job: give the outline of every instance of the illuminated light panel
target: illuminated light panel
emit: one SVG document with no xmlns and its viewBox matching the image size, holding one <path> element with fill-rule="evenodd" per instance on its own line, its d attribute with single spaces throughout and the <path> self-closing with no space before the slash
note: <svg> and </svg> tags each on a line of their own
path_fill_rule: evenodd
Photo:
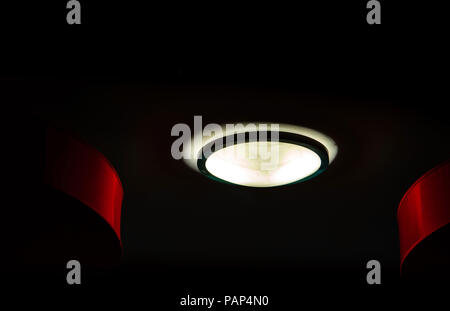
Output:
<svg viewBox="0 0 450 311">
<path fill-rule="evenodd" d="M 309 176 L 315 173 L 321 167 L 321 159 L 316 153 L 305 147 L 293 144 L 280 142 L 249 142 L 223 148 L 213 153 L 207 159 L 205 164 L 207 171 L 216 177 L 231 183 L 240 185 L 256 187 L 266 187 L 277 186 L 291 183 Z M 277 144 L 278 150 L 277 155 L 277 159 L 268 159 L 261 156 L 258 151 L 260 148 L 266 148 L 271 151 L 271 146 Z M 257 151 L 256 157 L 250 157 L 249 155 L 252 148 Z M 239 149 L 244 149 L 245 156 L 238 156 L 241 154 Z"/>
<path fill-rule="evenodd" d="M 184 160 L 190 167 L 215 180 L 238 185 L 254 187 L 271 187 L 294 183 L 310 179 L 322 173 L 336 157 L 338 150 L 336 143 L 328 136 L 313 129 L 287 124 L 277 124 L 279 140 L 275 141 L 260 135 L 260 125 L 268 125 L 267 129 L 270 133 L 272 123 L 254 122 L 243 124 L 243 127 L 237 127 L 230 131 L 225 125 L 221 126 L 222 132 L 212 132 L 208 137 L 199 133 L 195 135 L 184 150 Z M 234 140 L 234 145 L 225 144 L 226 138 L 245 133 L 246 140 L 241 141 Z M 252 132 L 247 125 L 256 125 L 257 140 L 249 138 Z M 266 152 L 276 150 L 276 161 L 269 160 Z M 219 140 L 223 144 L 216 145 Z"/>
</svg>

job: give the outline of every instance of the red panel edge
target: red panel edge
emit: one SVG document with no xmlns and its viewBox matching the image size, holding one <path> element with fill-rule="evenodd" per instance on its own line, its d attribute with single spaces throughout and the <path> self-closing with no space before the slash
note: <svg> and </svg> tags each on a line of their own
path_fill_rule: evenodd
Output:
<svg viewBox="0 0 450 311">
<path fill-rule="evenodd" d="M 397 212 L 397 216 L 399 232 L 400 252 L 400 269 L 402 269 L 404 261 L 414 248 L 427 237 L 434 232 L 450 223 L 450 160 L 447 161 L 435 167 L 427 172 L 416 181 L 407 191 L 400 202 Z"/>
<path fill-rule="evenodd" d="M 121 211 L 123 196 L 123 188 L 118 174 L 111 164 L 103 154 L 91 146 L 80 141 L 63 132 L 49 127 L 46 134 L 46 144 L 45 167 L 44 179 L 46 183 L 59 190 L 75 198 L 92 209 L 104 219 L 112 228 L 116 234 L 121 245 L 120 229 Z"/>
</svg>

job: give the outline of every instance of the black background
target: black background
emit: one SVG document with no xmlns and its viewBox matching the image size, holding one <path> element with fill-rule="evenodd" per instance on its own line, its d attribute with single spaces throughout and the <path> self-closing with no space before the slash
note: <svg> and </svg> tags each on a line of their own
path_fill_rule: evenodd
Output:
<svg viewBox="0 0 450 311">
<path fill-rule="evenodd" d="M 96 147 L 111 161 L 121 177 L 125 193 L 122 216 L 123 259 L 115 269 L 85 275 L 82 286 L 94 289 L 118 290 L 125 300 L 144 301 L 161 309 L 175 309 L 179 298 L 185 295 L 270 295 L 273 310 L 302 305 L 305 300 L 332 306 L 352 293 L 370 300 L 397 296 L 406 285 L 399 277 L 399 255 L 396 216 L 398 203 L 410 185 L 426 171 L 449 158 L 446 83 L 445 37 L 439 14 L 440 8 L 424 3 L 382 1 L 382 25 L 366 25 L 366 1 L 321 1 L 232 4 L 228 2 L 146 4 L 135 2 L 82 1 L 82 25 L 67 26 L 65 3 L 36 1 L 2 9 L 1 103 L 8 133 L 13 133 L 31 119 L 42 120 L 70 131 Z M 336 160 L 324 174 L 305 183 L 270 189 L 248 189 L 213 182 L 171 158 L 170 147 L 173 141 L 169 130 L 177 123 L 193 124 L 193 115 L 203 115 L 204 124 L 260 120 L 296 124 L 320 130 L 336 140 L 339 150 Z M 375 258 L 382 263 L 382 285 L 376 289 L 367 285 L 365 263 Z M 65 267 L 63 262 L 60 282 L 50 286 L 65 287 Z"/>
</svg>

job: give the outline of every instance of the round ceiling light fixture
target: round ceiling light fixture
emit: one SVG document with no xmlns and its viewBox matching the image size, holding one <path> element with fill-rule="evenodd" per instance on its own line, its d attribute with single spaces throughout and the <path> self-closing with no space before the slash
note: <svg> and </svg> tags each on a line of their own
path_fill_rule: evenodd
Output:
<svg viewBox="0 0 450 311">
<path fill-rule="evenodd" d="M 285 124 L 272 124 L 257 122 L 259 123 L 239 123 L 239 126 L 217 125 L 215 129 L 211 130 L 205 136 L 205 131 L 195 135 L 186 150 L 192 154 L 190 158 L 186 153 L 185 160 L 188 165 L 210 178 L 222 182 L 253 187 L 271 187 L 300 182 L 310 179 L 324 172 L 337 155 L 337 146 L 331 138 L 317 131 L 308 128 Z"/>
</svg>

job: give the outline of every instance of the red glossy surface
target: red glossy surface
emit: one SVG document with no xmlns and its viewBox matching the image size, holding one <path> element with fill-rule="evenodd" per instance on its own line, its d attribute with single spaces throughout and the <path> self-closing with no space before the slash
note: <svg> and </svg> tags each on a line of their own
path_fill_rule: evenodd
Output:
<svg viewBox="0 0 450 311">
<path fill-rule="evenodd" d="M 400 249 L 401 259 L 401 266 L 410 252 L 424 239 L 432 233 L 450 223 L 450 160 L 429 171 L 412 185 L 404 196 L 400 203 L 397 214 L 399 230 Z"/>
<path fill-rule="evenodd" d="M 98 213 L 113 229 L 120 241 L 120 228 L 121 210 L 123 195 L 123 189 L 117 173 L 107 159 L 98 151 L 92 147 L 80 141 L 73 138 L 65 133 L 57 131 L 53 129 L 48 129 L 46 137 L 46 154 L 45 181 L 55 188 L 77 199 Z"/>
</svg>

